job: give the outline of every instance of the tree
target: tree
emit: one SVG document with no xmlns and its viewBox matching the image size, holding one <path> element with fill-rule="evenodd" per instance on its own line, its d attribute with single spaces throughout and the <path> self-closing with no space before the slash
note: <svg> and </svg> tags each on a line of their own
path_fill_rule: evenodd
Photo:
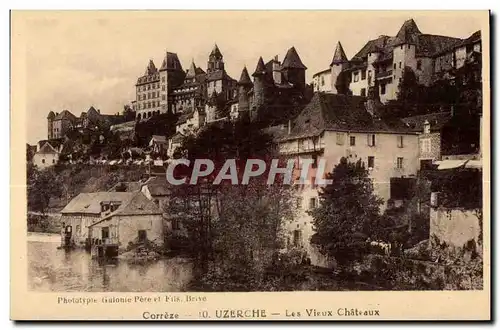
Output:
<svg viewBox="0 0 500 330">
<path fill-rule="evenodd" d="M 355 163 L 349 162 L 346 158 L 342 158 L 339 164 L 334 168 L 333 172 L 326 175 L 326 179 L 331 179 L 332 183 L 321 189 L 319 194 L 320 200 L 319 206 L 311 212 L 316 233 L 311 239 L 311 243 L 318 245 L 323 252 L 335 257 L 340 266 L 352 260 L 359 258 L 364 252 L 363 246 L 366 239 L 379 220 L 379 210 L 382 200 L 374 195 L 372 182 L 364 165 L 360 160 Z"/>
<path fill-rule="evenodd" d="M 53 197 L 59 197 L 62 191 L 61 186 L 53 169 L 49 168 L 41 170 L 38 170 L 36 166 L 28 163 L 27 172 L 27 181 L 28 209 L 32 211 L 39 212 L 43 215 L 47 212 L 50 200 Z"/>
<path fill-rule="evenodd" d="M 136 112 L 127 104 L 128 105 L 124 105 L 124 109 L 122 114 L 125 118 L 125 121 L 131 121 L 135 120 Z"/>
</svg>

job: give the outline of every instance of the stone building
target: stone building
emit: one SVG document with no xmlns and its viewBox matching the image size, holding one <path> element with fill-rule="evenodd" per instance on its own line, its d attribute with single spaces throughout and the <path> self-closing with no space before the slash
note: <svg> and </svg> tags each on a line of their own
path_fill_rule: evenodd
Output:
<svg viewBox="0 0 500 330">
<path fill-rule="evenodd" d="M 160 69 L 157 69 L 153 61 L 150 60 L 144 74 L 137 79 L 136 88 L 136 116 L 137 120 L 141 120 L 149 118 L 154 115 L 158 115 L 172 110 L 173 90 L 184 82 L 185 73 L 178 57 L 176 53 L 166 52 Z"/>
<path fill-rule="evenodd" d="M 291 47 L 287 52 L 282 63 L 276 56 L 265 64 L 262 57 L 259 58 L 255 69 L 253 73 L 253 82 L 251 81 L 246 66 L 242 71 L 238 84 L 238 111 L 241 116 L 246 115 L 255 121 L 265 122 L 271 125 L 275 124 L 284 118 L 289 118 L 295 107 L 299 105 L 303 105 L 307 103 L 306 91 L 305 72 L 307 68 L 302 62 L 295 47 Z"/>
<path fill-rule="evenodd" d="M 460 68 L 468 57 L 481 52 L 481 42 L 480 31 L 466 39 L 422 33 L 413 19 L 405 21 L 396 36 L 381 35 L 376 39 L 368 41 L 349 61 L 340 42 L 338 41 L 330 67 L 330 75 L 324 70 L 314 75 L 321 79 L 330 79 L 329 84 L 322 85 L 315 82 L 315 90 L 330 91 L 334 93 L 345 93 L 347 88 L 352 95 L 367 96 L 369 89 L 374 89 L 382 102 L 396 99 L 399 87 L 405 68 L 410 68 L 415 74 L 420 84 L 429 86 L 436 77 L 453 68 Z M 339 90 L 339 86 L 346 86 Z"/>
<path fill-rule="evenodd" d="M 415 178 L 418 170 L 418 135 L 410 130 L 402 121 L 394 122 L 387 122 L 379 118 L 367 105 L 367 99 L 360 96 L 352 96 L 320 92 L 315 94 L 311 101 L 291 124 L 288 130 L 278 141 L 280 153 L 290 159 L 295 159 L 297 166 L 297 176 L 306 162 L 312 162 L 306 177 L 311 183 L 297 186 L 300 198 L 299 213 L 295 220 L 289 224 L 288 229 L 292 238 L 290 243 L 303 248 L 310 254 L 313 264 L 319 264 L 322 257 L 309 242 L 313 233 L 312 218 L 307 211 L 318 206 L 318 192 L 321 186 L 316 183 L 316 178 L 325 178 L 321 176 L 332 171 L 343 156 L 353 163 L 361 159 L 368 170 L 374 185 L 374 192 L 385 201 L 382 210 L 386 208 L 389 202 L 402 203 L 393 196 L 393 178 Z M 319 160 L 324 160 L 326 168 L 320 169 Z"/>
</svg>

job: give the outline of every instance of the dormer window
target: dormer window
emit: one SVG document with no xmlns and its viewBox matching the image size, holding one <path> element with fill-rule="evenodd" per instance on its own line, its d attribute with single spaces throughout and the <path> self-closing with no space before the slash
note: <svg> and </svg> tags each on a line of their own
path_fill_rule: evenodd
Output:
<svg viewBox="0 0 500 330">
<path fill-rule="evenodd" d="M 110 209 L 110 205 L 109 202 L 101 202 L 101 212 L 106 212 Z"/>
<path fill-rule="evenodd" d="M 426 134 L 429 134 L 430 132 L 430 124 L 428 120 L 427 119 L 424 123 L 424 132 L 422 133 Z"/>
</svg>

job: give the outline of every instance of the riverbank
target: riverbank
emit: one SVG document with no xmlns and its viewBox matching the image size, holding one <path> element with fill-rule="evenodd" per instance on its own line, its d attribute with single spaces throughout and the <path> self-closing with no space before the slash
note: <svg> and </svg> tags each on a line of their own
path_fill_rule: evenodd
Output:
<svg viewBox="0 0 500 330">
<path fill-rule="evenodd" d="M 60 218 L 60 214 L 51 214 L 43 215 L 36 213 L 32 213 L 28 212 L 27 218 L 27 222 L 28 232 L 38 233 L 59 234 L 61 229 Z"/>
</svg>

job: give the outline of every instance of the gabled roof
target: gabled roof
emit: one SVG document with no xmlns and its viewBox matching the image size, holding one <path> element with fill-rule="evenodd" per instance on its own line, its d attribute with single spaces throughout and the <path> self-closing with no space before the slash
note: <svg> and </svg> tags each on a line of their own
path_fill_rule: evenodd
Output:
<svg viewBox="0 0 500 330">
<path fill-rule="evenodd" d="M 41 147 L 37 153 L 40 154 L 57 154 L 58 152 L 47 140 Z"/>
<path fill-rule="evenodd" d="M 77 117 L 71 113 L 71 112 L 67 110 L 64 110 L 56 116 L 53 120 L 65 120 L 76 121 Z"/>
<path fill-rule="evenodd" d="M 249 76 L 246 66 L 245 66 L 242 71 L 240 78 L 238 82 L 239 85 L 251 85 L 253 84 Z"/>
<path fill-rule="evenodd" d="M 361 132 L 374 132 L 401 133 L 409 131 L 403 123 L 398 120 L 393 123 L 374 118 L 366 111 L 365 104 L 367 100 L 365 97 L 344 95 L 328 93 L 315 93 L 311 101 L 302 111 L 293 122 L 291 134 L 285 139 L 311 136 L 315 136 L 326 130 L 348 131 Z"/>
<path fill-rule="evenodd" d="M 252 76 L 263 75 L 267 73 L 265 65 L 262 57 L 259 57 L 259 59 L 255 70 Z"/>
<path fill-rule="evenodd" d="M 431 131 L 438 131 L 448 122 L 449 122 L 452 117 L 451 112 L 438 112 L 434 113 L 403 118 L 402 117 L 402 121 L 407 125 L 409 129 L 415 132 L 422 132 L 423 130 L 425 121 L 428 121 L 430 125 Z"/>
<path fill-rule="evenodd" d="M 295 48 L 296 47 L 291 47 L 287 52 L 283 61 L 282 66 L 283 69 L 293 68 L 298 69 L 307 69 L 307 68 L 302 62 Z"/>
<path fill-rule="evenodd" d="M 332 61 L 330 65 L 338 64 L 347 62 L 348 60 L 344 50 L 340 42 L 340 40 L 337 44 L 334 55 Z"/>
<path fill-rule="evenodd" d="M 110 201 L 121 202 L 123 207 L 123 204 L 128 202 L 133 198 L 134 193 L 128 192 L 97 192 L 93 193 L 81 193 L 71 200 L 64 208 L 60 214 L 73 213 L 101 214 L 101 202 L 106 201 Z"/>
</svg>

